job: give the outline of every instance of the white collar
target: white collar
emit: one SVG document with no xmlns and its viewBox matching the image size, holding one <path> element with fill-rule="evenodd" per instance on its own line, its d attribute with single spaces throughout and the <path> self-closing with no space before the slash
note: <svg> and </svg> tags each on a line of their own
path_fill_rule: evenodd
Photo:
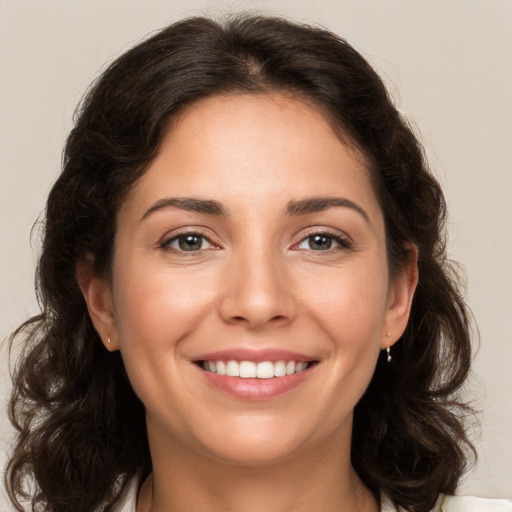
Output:
<svg viewBox="0 0 512 512">
<path fill-rule="evenodd" d="M 431 512 L 512 512 L 512 500 L 506 499 L 487 499 L 474 497 L 460 496 L 455 497 L 449 496 L 439 498 L 438 502 Z M 119 500 L 112 510 L 112 512 L 136 512 L 136 505 L 138 492 L 140 485 L 140 478 L 135 476 L 128 484 Z M 404 509 L 397 509 L 389 499 L 385 495 L 381 495 L 381 508 L 380 512 L 402 512 Z"/>
</svg>

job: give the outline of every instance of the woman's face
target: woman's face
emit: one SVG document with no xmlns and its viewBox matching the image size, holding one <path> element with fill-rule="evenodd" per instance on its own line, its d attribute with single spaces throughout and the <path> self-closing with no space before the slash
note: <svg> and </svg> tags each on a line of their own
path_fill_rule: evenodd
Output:
<svg viewBox="0 0 512 512">
<path fill-rule="evenodd" d="M 372 377 L 379 352 L 399 337 L 405 327 L 415 280 L 406 274 L 390 282 L 386 257 L 384 220 L 362 155 L 342 143 L 320 112 L 300 100 L 278 95 L 230 95 L 203 100 L 186 109 L 164 138 L 158 155 L 119 210 L 111 288 L 98 295 L 112 315 L 91 310 L 99 333 L 112 339 L 109 349 L 120 349 L 132 385 L 145 406 L 151 446 L 178 446 L 186 451 L 242 463 L 263 463 L 305 453 L 315 447 L 349 446 L 353 410 Z"/>
</svg>

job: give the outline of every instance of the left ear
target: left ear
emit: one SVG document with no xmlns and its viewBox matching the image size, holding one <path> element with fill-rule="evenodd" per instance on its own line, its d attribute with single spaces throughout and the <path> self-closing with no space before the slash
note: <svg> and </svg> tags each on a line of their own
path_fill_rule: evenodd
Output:
<svg viewBox="0 0 512 512">
<path fill-rule="evenodd" d="M 385 349 L 392 346 L 402 335 L 406 328 L 409 318 L 413 298 L 418 282 L 418 247 L 411 243 L 408 247 L 408 261 L 402 270 L 390 280 L 386 308 L 381 337 L 381 348 Z"/>
</svg>

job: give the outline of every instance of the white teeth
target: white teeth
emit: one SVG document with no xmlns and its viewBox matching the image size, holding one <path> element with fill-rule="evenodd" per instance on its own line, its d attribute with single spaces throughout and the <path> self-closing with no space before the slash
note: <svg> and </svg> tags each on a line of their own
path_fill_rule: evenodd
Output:
<svg viewBox="0 0 512 512">
<path fill-rule="evenodd" d="M 240 370 L 239 374 L 241 378 L 255 378 L 256 376 L 256 365 L 254 362 L 246 361 L 242 361 L 239 365 Z"/>
<path fill-rule="evenodd" d="M 257 363 L 250 361 L 240 361 L 231 360 L 227 361 L 204 361 L 202 364 L 203 369 L 221 375 L 244 378 L 252 378 L 267 379 L 289 375 L 302 372 L 308 367 L 308 362 L 300 361 L 302 362 L 289 361 L 287 362 L 283 360 L 275 362 L 265 361 Z"/>
<path fill-rule="evenodd" d="M 225 364 L 223 361 L 217 361 L 216 364 L 216 373 L 220 375 L 226 375 L 226 371 Z"/>
<path fill-rule="evenodd" d="M 259 362 L 256 369 L 257 373 L 257 378 L 263 379 L 267 379 L 275 377 L 274 376 L 274 366 L 272 362 L 271 362 L 265 361 L 267 362 Z"/>
<path fill-rule="evenodd" d="M 287 374 L 286 369 L 286 365 L 285 361 L 277 361 L 274 365 L 274 373 L 276 377 L 279 377 L 284 376 Z"/>
<path fill-rule="evenodd" d="M 238 377 L 240 373 L 239 367 L 239 363 L 236 361 L 231 360 L 227 362 L 226 367 L 226 375 L 229 376 Z"/>
<path fill-rule="evenodd" d="M 293 361 L 289 361 L 286 365 L 286 371 L 287 375 L 289 375 L 295 373 L 295 362 Z"/>
<path fill-rule="evenodd" d="M 307 365 L 307 363 L 305 362 L 298 362 L 296 365 L 295 369 L 295 373 L 297 373 L 301 372 L 306 369 Z"/>
</svg>

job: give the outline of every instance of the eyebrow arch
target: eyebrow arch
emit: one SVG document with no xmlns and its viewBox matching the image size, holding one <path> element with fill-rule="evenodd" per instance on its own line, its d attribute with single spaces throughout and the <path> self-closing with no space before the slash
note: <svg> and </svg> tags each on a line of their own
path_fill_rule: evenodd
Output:
<svg viewBox="0 0 512 512">
<path fill-rule="evenodd" d="M 362 216 L 367 223 L 370 223 L 369 217 L 365 210 L 351 200 L 340 197 L 318 197 L 316 196 L 300 200 L 293 200 L 287 203 L 286 208 L 286 214 L 293 216 L 322 211 L 334 207 L 340 207 L 349 208 L 355 211 Z"/>
<path fill-rule="evenodd" d="M 221 203 L 214 200 L 207 200 L 190 197 L 182 197 L 178 198 L 174 197 L 168 197 L 156 201 L 144 214 L 140 220 L 143 220 L 154 213 L 168 207 L 172 207 L 195 212 L 219 216 L 227 216 L 228 212 Z"/>
</svg>

